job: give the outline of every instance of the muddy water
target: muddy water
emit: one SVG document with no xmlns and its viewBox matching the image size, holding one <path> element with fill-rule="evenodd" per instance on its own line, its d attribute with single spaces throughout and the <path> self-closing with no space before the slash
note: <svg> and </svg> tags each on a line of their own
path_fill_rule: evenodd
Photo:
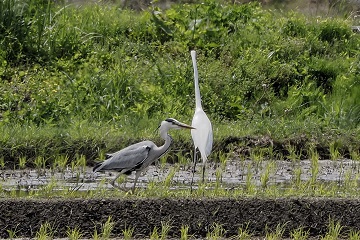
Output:
<svg viewBox="0 0 360 240">
<path fill-rule="evenodd" d="M 211 163 L 207 165 L 206 175 L 207 181 L 214 182 L 218 179 L 222 181 L 222 185 L 226 187 L 235 187 L 244 185 L 250 176 L 253 184 L 261 185 L 261 178 L 267 170 L 269 173 L 269 180 L 268 184 L 277 184 L 282 182 L 285 186 L 296 178 L 296 172 L 301 171 L 301 180 L 305 181 L 311 178 L 314 164 L 309 160 L 302 160 L 298 162 L 282 161 L 264 161 L 256 163 L 250 160 L 241 161 L 239 160 L 230 160 L 222 166 L 219 164 Z M 33 169 L 17 170 L 4 170 L 0 171 L 1 186 L 3 190 L 36 190 L 47 186 L 50 184 L 55 184 L 54 189 L 72 189 L 80 191 L 94 190 L 100 188 L 104 188 L 113 189 L 112 185 L 108 183 L 117 175 L 110 172 L 93 174 L 90 167 L 80 169 L 66 169 L 62 171 L 57 170 L 45 169 L 37 170 Z M 142 175 L 139 179 L 137 187 L 146 187 L 149 182 L 160 182 L 165 180 L 169 173 L 177 169 L 170 184 L 175 188 L 185 188 L 189 187 L 192 176 L 192 169 L 190 165 L 175 165 L 167 164 L 162 166 L 158 163 L 149 167 Z M 334 160 L 318 160 L 318 167 L 317 180 L 324 182 L 344 181 L 345 176 L 354 176 L 360 172 L 360 162 L 347 159 Z M 201 181 L 202 166 L 198 164 L 194 176 L 194 183 Z M 122 186 L 131 187 L 133 181 L 134 175 L 130 175 Z"/>
</svg>

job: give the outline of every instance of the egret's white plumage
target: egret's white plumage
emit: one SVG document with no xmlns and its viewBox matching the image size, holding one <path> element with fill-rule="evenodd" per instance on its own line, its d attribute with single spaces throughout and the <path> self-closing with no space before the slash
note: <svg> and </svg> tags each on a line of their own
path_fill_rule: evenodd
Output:
<svg viewBox="0 0 360 240">
<path fill-rule="evenodd" d="M 106 155 L 106 160 L 102 162 L 97 164 L 93 169 L 93 173 L 104 171 L 115 171 L 120 173 L 111 181 L 111 185 L 115 186 L 115 182 L 118 177 L 122 174 L 130 175 L 134 170 L 136 173 L 133 188 L 133 192 L 137 181 L 142 171 L 167 152 L 171 144 L 172 140 L 171 136 L 167 133 L 171 129 L 192 129 L 194 128 L 186 124 L 180 122 L 173 118 L 169 118 L 161 122 L 159 129 L 160 135 L 165 141 L 164 145 L 159 147 L 155 145 L 152 141 L 143 141 L 129 146 L 117 152 Z"/>
<path fill-rule="evenodd" d="M 204 111 L 202 107 L 201 100 L 199 84 L 196 57 L 196 53 L 193 49 L 191 52 L 192 61 L 194 70 L 195 98 L 196 103 L 194 117 L 193 115 L 192 125 L 195 129 L 191 129 L 191 133 L 194 144 L 195 149 L 194 154 L 194 168 L 196 163 L 196 148 L 200 152 L 203 163 L 203 181 L 204 179 L 204 174 L 207 158 L 210 154 L 212 149 L 213 139 L 212 125 L 209 119 Z"/>
</svg>

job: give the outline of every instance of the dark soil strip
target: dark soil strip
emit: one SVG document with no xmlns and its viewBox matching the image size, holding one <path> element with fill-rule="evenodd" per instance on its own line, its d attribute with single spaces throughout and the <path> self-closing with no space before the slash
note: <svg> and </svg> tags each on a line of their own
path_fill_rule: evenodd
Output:
<svg viewBox="0 0 360 240">
<path fill-rule="evenodd" d="M 271 199 L 243 198 L 241 199 L 209 199 L 199 200 L 185 199 L 181 200 L 171 199 L 143 199 L 139 200 L 97 199 L 77 199 L 65 200 L 61 199 L 41 200 L 0 199 L 0 237 L 5 238 L 9 237 L 8 230 L 16 231 L 16 237 L 34 237 L 41 225 L 46 222 L 50 223 L 55 237 L 66 237 L 66 231 L 79 226 L 84 237 L 92 237 L 96 226 L 97 231 L 101 232 L 101 225 L 107 221 L 108 217 L 112 216 L 115 226 L 112 232 L 114 237 L 120 237 L 124 228 L 134 227 L 134 237 L 149 237 L 155 226 L 161 229 L 161 224 L 167 222 L 172 226 L 168 236 L 179 237 L 181 225 L 189 225 L 189 234 L 195 237 L 205 237 L 211 230 L 214 223 L 221 224 L 226 231 L 227 236 L 237 236 L 239 226 L 244 229 L 248 225 L 248 230 L 256 236 L 265 236 L 266 229 L 274 230 L 278 224 L 286 224 L 285 236 L 292 230 L 301 227 L 309 231 L 311 236 L 324 235 L 327 231 L 329 219 L 339 221 L 346 232 L 350 229 L 360 230 L 360 199 L 329 199 L 319 198 L 299 199 L 291 198 Z"/>
</svg>

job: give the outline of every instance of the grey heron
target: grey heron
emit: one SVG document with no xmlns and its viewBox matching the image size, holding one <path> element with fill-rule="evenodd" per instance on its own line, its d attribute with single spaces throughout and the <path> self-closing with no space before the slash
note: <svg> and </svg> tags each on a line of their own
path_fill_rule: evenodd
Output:
<svg viewBox="0 0 360 240">
<path fill-rule="evenodd" d="M 142 171 L 162 156 L 168 151 L 170 146 L 172 142 L 172 139 L 168 132 L 171 129 L 194 129 L 194 127 L 188 125 L 177 120 L 173 118 L 167 118 L 166 120 L 162 121 L 159 127 L 160 136 L 165 140 L 165 144 L 159 147 L 155 145 L 152 141 L 143 141 L 129 146 L 119 151 L 106 155 L 106 160 L 94 166 L 93 171 L 94 173 L 104 171 L 114 171 L 119 173 L 110 183 L 116 188 L 115 181 L 121 174 L 130 175 L 133 171 L 137 172 L 135 174 L 134 184 L 132 188 L 132 192 L 134 192 L 137 181 Z"/>
<path fill-rule="evenodd" d="M 212 124 L 204 111 L 202 107 L 201 100 L 199 84 L 196 57 L 196 51 L 192 50 L 191 53 L 192 60 L 194 71 L 195 95 L 195 112 L 192 121 L 192 126 L 195 128 L 191 130 L 191 134 L 194 144 L 195 149 L 194 150 L 194 168 L 193 173 L 194 173 L 197 160 L 196 150 L 198 149 L 201 155 L 202 160 L 203 164 L 203 169 L 202 178 L 204 182 L 205 169 L 207 158 L 210 154 L 212 150 L 213 138 Z"/>
</svg>

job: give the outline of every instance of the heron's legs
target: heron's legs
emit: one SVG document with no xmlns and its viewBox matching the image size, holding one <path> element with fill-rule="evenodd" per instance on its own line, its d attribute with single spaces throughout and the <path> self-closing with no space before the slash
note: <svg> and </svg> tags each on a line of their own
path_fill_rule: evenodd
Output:
<svg viewBox="0 0 360 240">
<path fill-rule="evenodd" d="M 122 170 L 110 183 L 114 188 L 117 188 L 121 190 L 126 192 L 130 190 L 125 187 L 121 187 L 119 184 L 115 184 L 115 182 L 120 176 L 121 174 L 122 176 L 123 172 Z"/>
<path fill-rule="evenodd" d="M 137 181 L 141 174 L 141 171 L 137 171 L 135 174 L 134 184 L 132 188 L 132 192 L 134 195 L 135 191 L 135 188 Z"/>
</svg>

